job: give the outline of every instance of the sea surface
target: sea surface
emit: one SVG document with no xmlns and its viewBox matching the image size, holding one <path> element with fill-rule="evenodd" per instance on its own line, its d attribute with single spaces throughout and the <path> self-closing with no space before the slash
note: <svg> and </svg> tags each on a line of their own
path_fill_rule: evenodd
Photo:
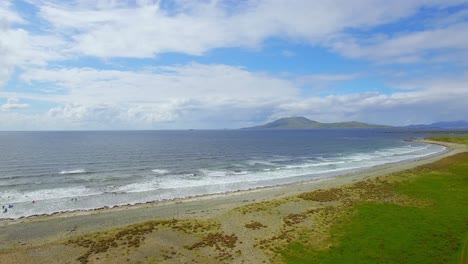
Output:
<svg viewBox="0 0 468 264">
<path fill-rule="evenodd" d="M 414 135 L 402 133 L 389 133 L 378 130 L 318 130 L 256 131 L 242 130 L 204 131 L 200 130 L 168 131 L 31 132 L 0 132 L 0 205 L 13 205 L 7 212 L 0 212 L 0 218 L 12 218 L 65 211 L 92 209 L 103 207 L 218 193 L 320 179 L 362 170 L 385 164 L 414 160 L 443 151 L 445 147 L 404 141 Z"/>
</svg>

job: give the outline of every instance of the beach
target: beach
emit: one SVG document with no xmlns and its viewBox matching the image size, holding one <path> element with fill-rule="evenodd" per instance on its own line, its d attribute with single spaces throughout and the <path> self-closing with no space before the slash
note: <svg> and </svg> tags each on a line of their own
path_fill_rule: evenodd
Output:
<svg viewBox="0 0 468 264">
<path fill-rule="evenodd" d="M 468 1 L 403 1 L 383 4 L 379 1 L 328 1 L 206 0 L 70 1 L 48 0 L 0 0 L 0 263 L 60 264 L 117 263 L 147 264 L 164 263 L 280 263 L 284 264 L 315 263 L 327 264 L 346 263 L 468 263 L 468 63 L 468 38 L 462 38 L 468 29 Z"/>
<path fill-rule="evenodd" d="M 446 151 L 437 155 L 405 163 L 391 164 L 374 168 L 364 172 L 353 173 L 332 178 L 265 188 L 221 194 L 158 202 L 87 211 L 68 212 L 45 216 L 37 216 L 12 220 L 4 220 L 0 222 L 0 253 L 9 257 L 16 256 L 21 252 L 29 252 L 65 241 L 71 238 L 92 233 L 106 231 L 148 221 L 167 220 L 175 219 L 180 220 L 189 219 L 197 221 L 215 219 L 226 221 L 226 217 L 238 208 L 251 205 L 291 199 L 299 194 L 316 190 L 334 188 L 409 169 L 434 162 L 443 158 L 467 151 L 467 147 L 457 144 L 423 141 L 427 143 L 440 144 L 447 147 Z M 47 255 L 45 259 L 38 258 L 42 261 L 49 261 Z M 32 257 L 31 262 L 36 262 Z"/>
</svg>

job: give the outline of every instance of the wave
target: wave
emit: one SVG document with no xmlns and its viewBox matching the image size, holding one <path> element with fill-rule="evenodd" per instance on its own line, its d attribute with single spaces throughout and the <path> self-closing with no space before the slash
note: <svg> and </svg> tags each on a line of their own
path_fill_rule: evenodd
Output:
<svg viewBox="0 0 468 264">
<path fill-rule="evenodd" d="M 18 203 L 36 201 L 41 201 L 53 199 L 69 198 L 74 197 L 80 197 L 94 195 L 101 193 L 100 191 L 92 190 L 85 187 L 65 187 L 61 188 L 56 188 L 36 190 L 24 191 L 14 190 L 2 192 L 2 196 L 5 202 L 12 203 Z"/>
<path fill-rule="evenodd" d="M 214 170 L 202 169 L 200 170 L 199 170 L 203 176 L 212 177 L 216 178 L 217 177 L 222 177 L 236 175 L 245 175 L 249 173 L 249 171 L 243 170 Z"/>
<path fill-rule="evenodd" d="M 89 173 L 86 170 L 82 169 L 77 169 L 73 170 L 63 170 L 58 173 L 62 175 L 75 174 L 84 174 Z"/>
<path fill-rule="evenodd" d="M 355 153 L 351 154 L 305 161 L 306 162 L 279 166 L 270 160 L 263 161 L 259 160 L 254 161 L 250 160 L 246 162 L 255 166 L 257 164 L 269 164 L 271 168 L 251 168 L 251 170 L 234 173 L 228 170 L 212 170 L 202 169 L 196 178 L 183 175 L 172 175 L 168 177 L 160 179 L 152 185 L 160 188 L 167 189 L 188 187 L 215 186 L 234 184 L 235 185 L 251 182 L 264 186 L 270 185 L 276 181 L 281 181 L 290 179 L 291 183 L 295 178 L 312 177 L 330 177 L 341 173 L 352 172 L 386 164 L 408 161 L 435 154 L 445 149 L 444 147 L 436 146 L 415 146 L 412 145 L 399 147 L 382 149 L 378 151 L 372 152 Z"/>
<path fill-rule="evenodd" d="M 169 173 L 169 170 L 161 169 L 153 169 L 152 172 L 159 174 L 165 174 Z"/>
<path fill-rule="evenodd" d="M 11 184 L 8 189 L 0 184 L 0 202 L 17 203 L 25 203 L 14 207 L 16 212 L 22 206 L 32 212 L 40 209 L 36 206 L 45 206 L 39 210 L 53 211 L 74 208 L 80 204 L 91 207 L 99 205 L 110 205 L 132 203 L 136 201 L 158 200 L 169 198 L 181 198 L 196 194 L 204 194 L 248 189 L 330 177 L 346 173 L 354 172 L 381 165 L 412 160 L 435 154 L 446 149 L 440 146 L 415 144 L 390 148 L 374 149 L 357 153 L 338 153 L 330 155 L 323 153 L 317 153 L 320 157 L 316 156 L 286 157 L 271 157 L 262 159 L 258 157 L 248 157 L 242 160 L 236 160 L 232 163 L 226 161 L 210 167 L 189 168 L 153 169 L 144 166 L 142 171 L 132 171 L 133 167 L 127 169 L 132 173 L 110 173 L 94 169 L 90 172 L 83 168 L 79 168 L 59 171 L 59 175 L 90 174 L 82 176 L 65 176 L 61 177 L 52 173 L 50 178 L 44 185 L 44 189 L 34 184 L 25 185 L 16 189 L 13 184 L 17 184 L 23 181 L 11 178 L 5 181 Z M 86 181 L 86 186 L 81 182 L 77 182 L 72 185 L 56 186 L 55 181 L 58 177 L 66 180 L 68 185 L 70 179 Z M 80 197 L 79 203 L 69 201 L 71 197 Z M 31 200 L 49 202 L 31 204 Z M 27 215 L 31 213 L 18 211 L 18 215 Z M 89 179 L 99 179 L 99 184 L 94 183 Z"/>
</svg>

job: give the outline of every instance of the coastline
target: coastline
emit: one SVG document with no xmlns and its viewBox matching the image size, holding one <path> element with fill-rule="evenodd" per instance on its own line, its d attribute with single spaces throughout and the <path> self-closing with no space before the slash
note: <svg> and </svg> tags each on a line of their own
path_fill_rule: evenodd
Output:
<svg viewBox="0 0 468 264">
<path fill-rule="evenodd" d="M 467 147 L 456 144 L 421 140 L 417 142 L 441 145 L 447 147 L 447 150 L 430 156 L 408 162 L 393 164 L 388 164 L 372 168 L 368 170 L 340 175 L 330 178 L 247 190 L 185 198 L 166 201 L 158 201 L 132 205 L 128 205 L 84 211 L 63 212 L 50 215 L 42 215 L 16 219 L 0 221 L 0 242 L 0 249 L 9 247 L 13 244 L 21 243 L 31 245 L 39 245 L 47 241 L 54 241 L 67 238 L 71 235 L 79 235 L 113 229 L 150 220 L 165 219 L 204 219 L 221 214 L 240 206 L 292 196 L 300 193 L 346 185 L 359 181 L 413 168 L 422 165 L 434 162 L 445 157 L 468 151 Z"/>
<path fill-rule="evenodd" d="M 305 184 L 333 180 L 338 178 L 369 173 L 390 167 L 403 165 L 404 164 L 410 164 L 417 161 L 439 156 L 450 151 L 450 147 L 447 144 L 435 141 L 423 140 L 408 140 L 414 142 L 438 145 L 447 148 L 439 152 L 430 154 L 412 159 L 393 162 L 352 170 L 342 173 L 332 174 L 328 177 L 304 180 L 294 182 L 263 186 L 245 189 L 198 195 L 177 198 L 157 200 L 142 202 L 106 206 L 89 209 L 82 209 L 59 211 L 50 213 L 36 214 L 14 218 L 0 218 L 0 225 L 4 222 L 10 222 L 14 223 L 21 220 L 45 217 L 65 217 L 78 214 L 90 214 L 94 212 L 97 212 L 130 208 L 147 205 L 157 205 L 177 202 L 177 203 L 194 200 L 210 199 L 222 196 L 240 194 L 259 191 L 284 187 L 299 184 Z"/>
</svg>

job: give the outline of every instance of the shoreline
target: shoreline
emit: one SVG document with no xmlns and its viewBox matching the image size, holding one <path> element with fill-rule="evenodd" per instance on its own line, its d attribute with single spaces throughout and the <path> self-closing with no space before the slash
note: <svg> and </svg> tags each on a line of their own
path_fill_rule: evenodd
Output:
<svg viewBox="0 0 468 264">
<path fill-rule="evenodd" d="M 206 219 L 229 211 L 233 209 L 244 205 L 288 197 L 311 191 L 347 185 L 359 181 L 409 169 L 436 161 L 449 156 L 468 151 L 468 147 L 450 143 L 436 143 L 445 146 L 447 150 L 428 157 L 404 163 L 383 165 L 369 170 L 346 174 L 330 178 L 311 181 L 300 182 L 284 185 L 265 187 L 249 190 L 240 191 L 164 201 L 158 201 L 139 204 L 92 210 L 56 213 L 52 215 L 43 215 L 17 219 L 0 221 L 0 249 L 9 248 L 13 245 L 23 244 L 32 245 L 40 245 L 46 242 L 61 240 L 74 236 L 109 230 L 151 220 L 176 219 Z M 429 141 L 417 141 L 420 142 L 433 144 Z"/>
<path fill-rule="evenodd" d="M 319 178 L 299 181 L 288 183 L 264 186 L 257 187 L 246 189 L 237 190 L 215 193 L 210 193 L 198 195 L 168 199 L 157 200 L 142 202 L 106 206 L 89 209 L 82 209 L 59 211 L 50 213 L 36 214 L 14 218 L 0 218 L 0 225 L 8 222 L 13 223 L 24 220 L 37 218 L 56 217 L 63 217 L 72 216 L 78 214 L 91 214 L 94 212 L 103 212 L 113 210 L 125 209 L 130 208 L 148 205 L 152 205 L 154 206 L 166 204 L 177 203 L 194 200 L 215 199 L 220 196 L 233 195 L 241 195 L 244 193 L 253 192 L 285 187 L 300 184 L 318 183 L 322 181 L 327 181 L 349 176 L 358 175 L 364 173 L 368 173 L 389 167 L 398 166 L 428 159 L 433 157 L 437 157 L 451 151 L 450 143 L 439 142 L 426 140 L 421 140 L 408 140 L 411 141 L 421 143 L 439 145 L 447 148 L 439 152 L 430 154 L 412 159 L 387 163 L 358 169 L 350 170 L 342 174 L 338 173 L 329 177 Z"/>
<path fill-rule="evenodd" d="M 15 218 L 0 218 L 0 225 L 16 224 L 25 220 L 31 220 L 45 218 L 53 218 L 72 217 L 78 215 L 90 215 L 99 212 L 104 213 L 110 211 L 128 209 L 137 209 L 141 207 L 166 205 L 194 201 L 199 201 L 211 199 L 216 199 L 220 197 L 234 195 L 241 195 L 254 192 L 258 192 L 289 187 L 296 185 L 310 185 L 319 184 L 324 181 L 332 181 L 348 177 L 355 177 L 361 174 L 366 174 L 377 173 L 381 170 L 389 169 L 391 167 L 407 165 L 412 166 L 413 163 L 418 163 L 433 158 L 444 156 L 457 148 L 457 144 L 419 139 L 409 141 L 444 146 L 446 149 L 442 151 L 413 159 L 383 164 L 341 174 L 334 175 L 330 177 L 300 181 L 289 183 L 258 187 L 247 189 L 205 194 L 178 198 L 158 200 L 109 206 L 105 206 L 91 209 L 81 209 L 66 211 L 60 211 L 51 213 L 37 214 Z M 414 166 L 422 165 L 421 163 Z"/>
</svg>

